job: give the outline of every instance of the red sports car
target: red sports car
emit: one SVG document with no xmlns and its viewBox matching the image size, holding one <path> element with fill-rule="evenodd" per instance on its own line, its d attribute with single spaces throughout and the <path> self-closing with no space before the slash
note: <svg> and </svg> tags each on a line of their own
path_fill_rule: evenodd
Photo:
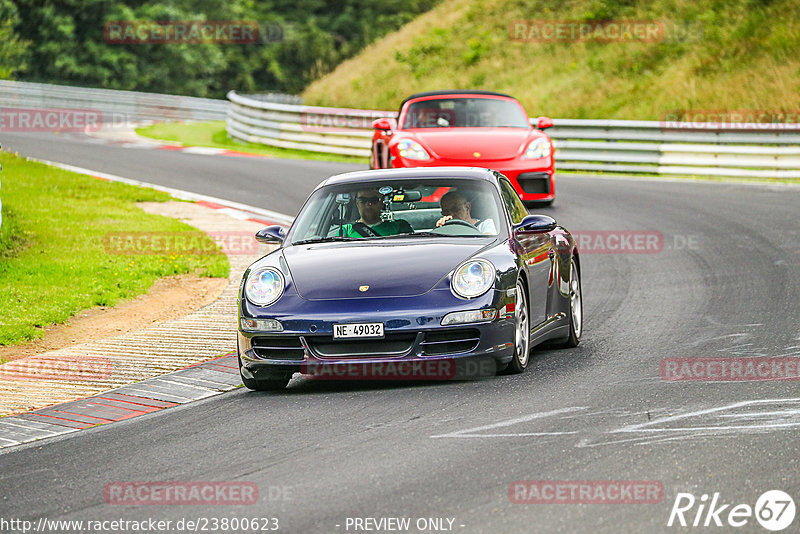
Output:
<svg viewBox="0 0 800 534">
<path fill-rule="evenodd" d="M 384 118 L 375 120 L 370 168 L 387 168 L 434 166 L 463 166 L 491 168 L 507 176 L 526 205 L 550 204 L 555 197 L 553 148 L 550 137 L 541 130 L 554 126 L 553 121 L 545 116 L 535 119 L 535 129 L 521 104 L 511 96 L 487 91 L 438 91 L 413 94 L 402 102 L 398 119 Z"/>
</svg>

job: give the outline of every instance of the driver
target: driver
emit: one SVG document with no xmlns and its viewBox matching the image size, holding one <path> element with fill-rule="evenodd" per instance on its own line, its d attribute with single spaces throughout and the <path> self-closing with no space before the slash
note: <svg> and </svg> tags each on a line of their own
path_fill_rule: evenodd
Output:
<svg viewBox="0 0 800 534">
<path fill-rule="evenodd" d="M 468 222 L 476 227 L 481 233 L 494 235 L 498 233 L 493 220 L 489 218 L 482 220 L 476 219 L 471 216 L 471 211 L 472 205 L 462 193 L 458 191 L 450 191 L 441 197 L 440 201 L 441 211 L 443 216 L 437 221 L 436 226 L 441 227 L 449 220 L 462 220 Z"/>
<path fill-rule="evenodd" d="M 342 225 L 342 236 L 359 238 L 366 237 L 387 236 L 408 233 L 413 233 L 413 229 L 407 221 L 402 219 L 389 221 L 382 221 L 380 217 L 383 197 L 377 190 L 367 189 L 357 191 L 356 204 L 360 218 L 355 223 Z"/>
</svg>

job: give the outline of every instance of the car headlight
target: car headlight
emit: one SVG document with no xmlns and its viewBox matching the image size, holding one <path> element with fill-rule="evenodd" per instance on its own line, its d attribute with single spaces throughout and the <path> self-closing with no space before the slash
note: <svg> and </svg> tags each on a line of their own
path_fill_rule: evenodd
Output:
<svg viewBox="0 0 800 534">
<path fill-rule="evenodd" d="M 528 146 L 523 157 L 527 159 L 536 159 L 549 157 L 551 153 L 551 149 L 550 142 L 545 138 L 539 138 L 532 141 Z"/>
<path fill-rule="evenodd" d="M 404 158 L 415 160 L 425 160 L 430 159 L 430 156 L 421 145 L 417 142 L 405 139 L 398 142 L 397 147 L 399 155 Z"/>
<path fill-rule="evenodd" d="M 472 298 L 480 296 L 490 289 L 494 285 L 496 271 L 494 266 L 488 261 L 484 259 L 474 259 L 466 262 L 456 269 L 451 280 L 451 289 L 455 294 L 464 298 Z"/>
<path fill-rule="evenodd" d="M 284 291 L 284 279 L 282 274 L 277 269 L 270 267 L 256 269 L 250 273 L 245 284 L 245 295 L 250 302 L 259 306 L 269 306 L 278 300 Z"/>
</svg>

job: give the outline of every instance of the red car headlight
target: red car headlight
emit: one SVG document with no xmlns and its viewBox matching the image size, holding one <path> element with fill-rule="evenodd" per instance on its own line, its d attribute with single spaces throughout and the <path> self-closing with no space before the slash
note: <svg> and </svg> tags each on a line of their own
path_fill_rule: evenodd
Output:
<svg viewBox="0 0 800 534">
<path fill-rule="evenodd" d="M 420 143 L 411 140 L 405 139 L 398 142 L 397 146 L 398 154 L 403 158 L 415 160 L 426 160 L 430 159 L 430 156 Z"/>
<path fill-rule="evenodd" d="M 531 159 L 537 159 L 549 157 L 551 153 L 551 148 L 549 140 L 545 138 L 539 138 L 530 142 L 522 158 Z"/>
</svg>

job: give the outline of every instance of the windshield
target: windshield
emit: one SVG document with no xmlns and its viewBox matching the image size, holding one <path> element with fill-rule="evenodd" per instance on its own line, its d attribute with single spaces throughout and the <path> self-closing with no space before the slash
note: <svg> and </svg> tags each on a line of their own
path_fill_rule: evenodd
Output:
<svg viewBox="0 0 800 534">
<path fill-rule="evenodd" d="M 403 123 L 402 129 L 450 127 L 499 127 L 530 128 L 529 120 L 518 104 L 512 100 L 488 98 L 443 98 L 425 100 L 412 103 L 408 106 Z"/>
<path fill-rule="evenodd" d="M 435 239 L 443 236 L 474 237 L 496 236 L 501 226 L 498 195 L 491 183 L 442 178 L 422 180 L 401 180 L 381 182 L 352 183 L 328 186 L 315 191 L 298 216 L 288 237 L 292 245 L 308 242 L 367 239 L 389 239 L 399 236 Z"/>
</svg>

